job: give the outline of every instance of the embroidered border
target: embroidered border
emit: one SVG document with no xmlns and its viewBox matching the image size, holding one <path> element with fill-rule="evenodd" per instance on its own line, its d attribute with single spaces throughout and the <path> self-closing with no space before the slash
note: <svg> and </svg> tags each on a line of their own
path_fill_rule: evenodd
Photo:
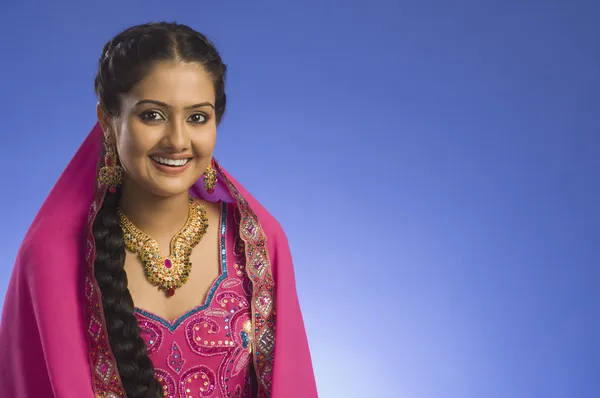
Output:
<svg viewBox="0 0 600 398">
<path fill-rule="evenodd" d="M 267 248 L 267 237 L 257 217 L 251 209 L 248 203 L 233 184 L 226 176 L 215 160 L 215 167 L 226 184 L 232 196 L 236 200 L 241 217 L 239 228 L 240 236 L 245 243 L 246 265 L 246 270 L 253 285 L 253 290 L 251 303 L 252 309 L 252 321 L 254 338 L 252 339 L 254 364 L 259 383 L 258 398 L 267 398 L 271 396 L 275 342 L 275 314 L 276 316 L 274 289 L 275 285 L 272 273 L 272 265 Z"/>
<path fill-rule="evenodd" d="M 259 386 L 258 398 L 267 398 L 271 396 L 272 377 L 275 343 L 275 317 L 274 282 L 270 257 L 267 248 L 267 237 L 257 217 L 251 209 L 248 203 L 229 179 L 224 174 L 215 160 L 215 167 L 226 184 L 231 194 L 236 201 L 241 217 L 239 228 L 239 234 L 245 245 L 246 271 L 253 286 L 251 305 L 252 313 L 253 337 L 250 342 L 253 346 L 253 358 Z M 94 394 L 96 398 L 125 398 L 125 393 L 117 369 L 116 361 L 110 347 L 99 287 L 94 276 L 95 245 L 92 227 L 107 191 L 97 184 L 95 195 L 89 212 L 86 236 L 86 252 L 87 273 L 85 281 L 85 292 L 87 300 L 86 313 L 90 365 Z M 101 153 L 98 169 L 102 166 L 103 157 Z"/>
<path fill-rule="evenodd" d="M 97 184 L 94 199 L 89 211 L 86 235 L 86 243 L 87 251 L 86 255 L 87 271 L 85 281 L 85 291 L 87 300 L 85 312 L 88 329 L 88 345 L 89 349 L 88 360 L 90 365 L 94 395 L 98 398 L 125 398 L 125 394 L 117 368 L 117 364 L 110 347 L 99 287 L 94 276 L 95 244 L 92 228 L 95 219 L 104 199 L 106 191 Z"/>
</svg>

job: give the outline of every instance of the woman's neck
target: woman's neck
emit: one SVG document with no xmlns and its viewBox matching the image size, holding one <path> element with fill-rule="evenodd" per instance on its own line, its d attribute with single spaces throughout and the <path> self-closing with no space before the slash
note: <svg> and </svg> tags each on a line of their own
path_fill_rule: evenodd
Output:
<svg viewBox="0 0 600 398">
<path fill-rule="evenodd" d="M 170 240 L 175 234 L 179 232 L 187 220 L 189 213 L 189 206 L 188 202 L 189 194 L 186 192 L 175 196 L 163 197 L 153 194 L 144 189 L 132 181 L 127 181 L 122 188 L 122 193 L 119 205 L 123 212 L 135 226 L 146 234 L 157 240 Z"/>
</svg>

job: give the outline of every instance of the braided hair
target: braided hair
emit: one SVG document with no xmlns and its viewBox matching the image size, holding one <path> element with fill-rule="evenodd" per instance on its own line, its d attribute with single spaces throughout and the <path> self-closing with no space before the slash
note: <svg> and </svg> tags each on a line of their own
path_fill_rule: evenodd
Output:
<svg viewBox="0 0 600 398">
<path fill-rule="evenodd" d="M 226 106 L 225 83 L 226 67 L 214 45 L 203 35 L 184 25 L 174 23 L 158 22 L 129 27 L 112 39 L 103 48 L 94 85 L 99 102 L 106 114 L 112 117 L 120 116 L 121 96 L 127 93 L 148 74 L 157 62 L 171 60 L 199 63 L 212 78 L 216 94 L 215 109 L 217 123 L 221 122 Z M 155 377 L 153 364 L 150 359 L 135 316 L 133 300 L 128 288 L 127 274 L 124 269 L 125 255 L 125 244 L 117 209 L 121 193 L 119 189 L 115 192 L 108 192 L 93 224 L 93 232 L 96 249 L 94 271 L 102 296 L 102 302 L 110 345 L 116 361 L 118 370 L 127 398 L 163 398 L 163 390 Z"/>
</svg>

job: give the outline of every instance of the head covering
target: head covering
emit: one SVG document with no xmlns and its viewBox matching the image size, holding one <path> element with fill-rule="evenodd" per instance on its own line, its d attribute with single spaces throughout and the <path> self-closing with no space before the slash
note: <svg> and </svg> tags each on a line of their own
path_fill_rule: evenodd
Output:
<svg viewBox="0 0 600 398">
<path fill-rule="evenodd" d="M 101 163 L 102 129 L 96 124 L 62 174 L 37 214 L 20 247 L 5 299 L 0 328 L 0 384 L 3 396 L 15 398 L 46 397 L 72 398 L 125 397 L 106 331 L 100 292 L 93 274 L 95 252 L 92 225 L 106 193 L 104 188 L 96 182 L 97 169 Z M 252 301 L 254 365 L 258 383 L 257 398 L 314 398 L 317 393 L 306 334 L 298 300 L 290 251 L 284 232 L 276 220 L 216 162 L 213 163 L 220 179 L 214 193 L 209 195 L 201 188 L 202 181 L 197 182 L 190 190 L 193 195 L 212 201 L 236 202 L 241 218 L 239 233 L 245 244 L 247 271 L 253 285 Z"/>
</svg>

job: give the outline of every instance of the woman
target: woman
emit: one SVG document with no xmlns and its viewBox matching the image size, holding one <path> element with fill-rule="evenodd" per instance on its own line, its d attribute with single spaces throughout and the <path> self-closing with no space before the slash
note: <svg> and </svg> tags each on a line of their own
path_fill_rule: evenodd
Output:
<svg viewBox="0 0 600 398">
<path fill-rule="evenodd" d="M 3 396 L 76 398 L 97 397 L 239 397 L 308 398 L 317 396 L 307 341 L 296 292 L 288 243 L 279 224 L 212 158 L 217 128 L 225 110 L 225 67 L 216 49 L 203 35 L 182 24 L 154 23 L 128 28 L 104 46 L 95 82 L 98 122 L 67 167 L 40 210 L 22 243 L 6 297 L 0 329 L 0 384 Z"/>
</svg>

